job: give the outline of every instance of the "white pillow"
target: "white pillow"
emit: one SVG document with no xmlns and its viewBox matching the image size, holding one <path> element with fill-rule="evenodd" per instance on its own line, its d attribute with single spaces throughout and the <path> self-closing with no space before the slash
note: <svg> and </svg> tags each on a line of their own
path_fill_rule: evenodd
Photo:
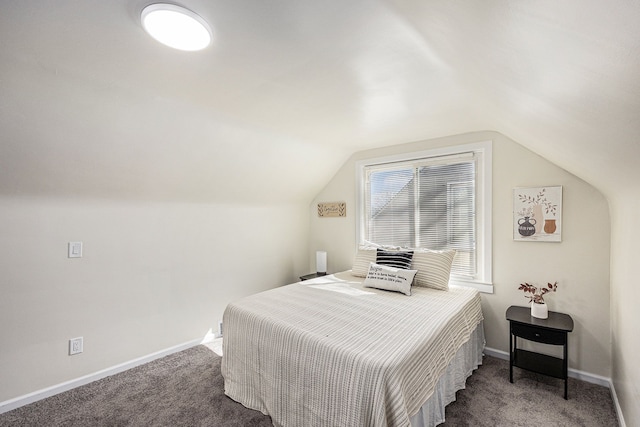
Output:
<svg viewBox="0 0 640 427">
<path fill-rule="evenodd" d="M 370 248 L 360 247 L 357 252 L 351 272 L 352 275 L 358 277 L 366 277 L 371 263 L 376 261 L 377 251 L 375 248 Z"/>
<path fill-rule="evenodd" d="M 452 263 L 455 256 L 455 250 L 436 251 L 420 249 L 415 249 L 412 261 L 411 268 L 418 271 L 415 278 L 415 286 L 425 287 L 443 290 L 449 290 L 448 285 Z"/>
<path fill-rule="evenodd" d="M 367 275 L 363 283 L 364 287 L 374 288 L 398 292 L 400 292 L 406 295 L 411 295 L 411 286 L 414 278 L 417 272 L 416 270 L 409 270 L 380 265 L 375 263 L 371 262 L 368 271 Z"/>
</svg>

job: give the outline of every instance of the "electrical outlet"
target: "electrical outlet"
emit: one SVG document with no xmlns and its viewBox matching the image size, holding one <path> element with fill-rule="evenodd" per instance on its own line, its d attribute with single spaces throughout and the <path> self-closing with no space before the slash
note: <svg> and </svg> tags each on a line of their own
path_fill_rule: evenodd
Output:
<svg viewBox="0 0 640 427">
<path fill-rule="evenodd" d="M 221 321 L 219 321 L 218 328 L 218 337 L 222 337 L 223 335 L 223 322 Z"/>
<path fill-rule="evenodd" d="M 83 337 L 77 337 L 79 338 L 74 338 L 69 340 L 69 355 L 73 355 L 78 354 L 83 352 Z"/>
</svg>

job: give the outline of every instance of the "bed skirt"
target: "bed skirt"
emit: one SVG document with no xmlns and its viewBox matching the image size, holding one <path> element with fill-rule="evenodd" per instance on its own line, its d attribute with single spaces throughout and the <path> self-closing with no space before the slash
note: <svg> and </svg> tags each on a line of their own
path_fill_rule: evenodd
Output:
<svg viewBox="0 0 640 427">
<path fill-rule="evenodd" d="M 437 383 L 433 394 L 410 420 L 412 427 L 434 427 L 445 421 L 445 406 L 456 400 L 455 397 L 456 391 L 465 388 L 466 380 L 478 366 L 482 364 L 482 360 L 485 341 L 484 335 L 483 322 L 480 322 L 466 343 L 458 350 L 453 359 L 449 364 Z"/>
</svg>

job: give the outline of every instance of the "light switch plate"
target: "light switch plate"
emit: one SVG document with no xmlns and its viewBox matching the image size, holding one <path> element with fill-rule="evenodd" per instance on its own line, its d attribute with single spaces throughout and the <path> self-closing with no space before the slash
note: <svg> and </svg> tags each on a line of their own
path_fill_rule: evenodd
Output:
<svg viewBox="0 0 640 427">
<path fill-rule="evenodd" d="M 82 257 L 82 242 L 69 242 L 68 247 L 68 257 L 71 258 L 78 258 Z"/>
</svg>

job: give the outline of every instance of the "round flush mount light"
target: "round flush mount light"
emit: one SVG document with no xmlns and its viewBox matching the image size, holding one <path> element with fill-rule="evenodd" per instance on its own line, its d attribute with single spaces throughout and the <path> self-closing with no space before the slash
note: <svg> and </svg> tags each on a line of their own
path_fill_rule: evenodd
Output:
<svg viewBox="0 0 640 427">
<path fill-rule="evenodd" d="M 205 20 L 195 13 L 183 7 L 171 4 L 157 3 L 145 7 L 141 13 L 141 22 L 143 27 L 153 38 L 162 43 L 173 48 L 188 51 L 197 51 L 205 48 L 210 44 L 212 37 L 211 29 Z"/>
</svg>

